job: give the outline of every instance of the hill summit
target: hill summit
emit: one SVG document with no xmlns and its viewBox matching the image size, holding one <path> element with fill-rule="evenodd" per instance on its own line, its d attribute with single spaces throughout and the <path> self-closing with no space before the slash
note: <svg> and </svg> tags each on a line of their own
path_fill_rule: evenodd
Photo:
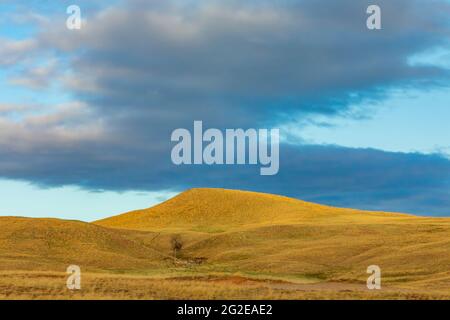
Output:
<svg viewBox="0 0 450 320">
<path fill-rule="evenodd" d="M 406 217 L 405 215 L 371 212 L 331 207 L 307 202 L 282 196 L 246 191 L 201 188 L 188 190 L 162 203 L 151 208 L 133 211 L 94 222 L 96 224 L 107 227 L 148 231 L 167 230 L 176 229 L 198 231 L 227 231 L 245 227 L 258 227 L 266 225 L 283 225 L 310 222 L 325 222 L 329 220 L 347 222 L 349 218 L 354 222 L 362 221 L 369 218 L 385 217 L 398 218 Z"/>
</svg>

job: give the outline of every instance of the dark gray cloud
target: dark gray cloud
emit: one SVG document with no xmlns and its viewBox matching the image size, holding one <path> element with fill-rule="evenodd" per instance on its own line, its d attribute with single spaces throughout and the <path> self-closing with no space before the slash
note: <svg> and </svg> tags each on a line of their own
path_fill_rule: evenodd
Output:
<svg viewBox="0 0 450 320">
<path fill-rule="evenodd" d="M 169 109 L 175 118 L 186 118 L 190 121 L 200 116 L 228 126 L 237 120 L 222 116 L 223 109 L 230 109 L 248 118 L 248 124 L 280 117 L 289 117 L 301 112 L 334 113 L 341 112 L 352 102 L 381 96 L 387 87 L 439 81 L 449 74 L 438 68 L 407 65 L 408 57 L 431 47 L 444 44 L 449 34 L 447 18 L 442 12 L 450 12 L 449 6 L 443 1 L 428 2 L 403 0 L 377 2 L 383 9 L 383 30 L 375 32 L 365 28 L 366 10 L 371 1 L 334 0 L 325 2 L 308 0 L 275 2 L 199 1 L 183 5 L 173 1 L 130 1 L 128 5 L 113 7 L 90 19 L 85 28 L 79 33 L 53 28 L 41 36 L 41 44 L 59 48 L 66 53 L 77 52 L 73 64 L 73 79 L 71 89 L 78 97 L 86 100 L 101 112 L 115 111 L 138 112 L 154 120 L 152 109 Z"/>
<path fill-rule="evenodd" d="M 211 186 L 248 189 L 284 194 L 337 205 L 356 206 L 373 209 L 400 210 L 437 214 L 447 206 L 449 161 L 440 157 L 411 154 L 395 154 L 372 150 L 355 150 L 342 148 L 282 145 L 281 173 L 274 177 L 259 177 L 258 168 L 228 167 L 174 167 L 170 159 L 170 134 L 175 128 L 191 127 L 194 120 L 203 120 L 207 127 L 229 128 L 269 126 L 304 115 L 319 114 L 343 114 L 352 103 L 368 99 L 382 99 L 386 89 L 401 86 L 427 86 L 448 80 L 448 71 L 433 67 L 412 66 L 407 63 L 409 56 L 446 43 L 449 33 L 448 19 L 449 7 L 445 1 L 377 0 L 383 11 L 383 30 L 373 32 L 365 28 L 366 10 L 371 1 L 338 0 L 324 1 L 303 0 L 299 1 L 193 1 L 128 1 L 91 15 L 83 29 L 75 32 L 57 26 L 65 25 L 60 21 L 45 22 L 30 47 L 33 52 L 50 52 L 63 61 L 58 80 L 77 102 L 76 113 L 58 109 L 53 113 L 23 119 L 21 123 L 0 119 L 0 175 L 7 178 L 22 179 L 49 186 L 73 184 L 92 189 L 140 190 L 182 189 L 195 186 Z M 10 47 L 23 53 L 28 46 Z"/>
<path fill-rule="evenodd" d="M 4 172 L 3 176 L 14 179 L 26 179 L 46 185 L 57 185 L 74 184 L 88 189 L 139 190 L 170 190 L 179 191 L 193 187 L 215 187 L 252 190 L 286 195 L 316 202 L 345 207 L 356 207 L 364 209 L 406 212 L 428 215 L 450 215 L 450 161 L 443 156 L 386 152 L 369 149 L 355 149 L 332 146 L 304 146 L 282 145 L 280 159 L 280 172 L 274 176 L 259 176 L 259 166 L 176 166 L 171 163 L 168 154 L 165 161 L 153 156 L 156 150 L 142 150 L 117 147 L 112 154 L 110 145 L 106 146 L 93 142 L 88 146 L 55 147 L 36 154 L 25 162 L 22 155 L 16 153 L 16 157 L 0 157 L 0 171 Z"/>
</svg>

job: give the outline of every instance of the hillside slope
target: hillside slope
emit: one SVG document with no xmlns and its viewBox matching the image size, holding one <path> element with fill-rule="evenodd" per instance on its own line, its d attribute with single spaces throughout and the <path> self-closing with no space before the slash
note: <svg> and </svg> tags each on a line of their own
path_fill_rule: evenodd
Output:
<svg viewBox="0 0 450 320">
<path fill-rule="evenodd" d="M 41 219 L 14 217 L 0 217 L 0 269 L 5 270 L 64 270 L 69 264 L 76 264 L 87 268 L 110 269 L 121 269 L 151 267 L 164 258 L 163 254 L 153 250 L 128 233 L 109 229 L 83 222 L 52 219 Z"/>
<path fill-rule="evenodd" d="M 216 271 L 239 272 L 277 276 L 286 276 L 290 278 L 336 281 L 364 281 L 367 277 L 366 268 L 373 264 L 382 266 L 386 282 L 403 282 L 420 281 L 421 285 L 450 286 L 450 219 L 417 217 L 409 215 L 336 208 L 314 204 L 279 196 L 250 192 L 216 189 L 192 189 L 150 209 L 139 210 L 95 222 L 100 225 L 115 228 L 156 231 L 163 233 L 179 233 L 182 237 L 184 246 L 181 252 L 181 259 L 204 258 L 206 265 Z"/>
<path fill-rule="evenodd" d="M 312 223 L 316 224 L 357 223 L 374 223 L 409 222 L 427 219 L 401 214 L 364 211 L 331 207 L 307 202 L 282 196 L 252 192 L 220 189 L 192 189 L 178 195 L 173 198 L 154 207 L 146 209 L 133 211 L 94 222 L 95 224 L 107 227 L 137 230 L 171 230 L 215 232 L 237 230 L 247 228 L 278 225 L 286 225 Z"/>
</svg>

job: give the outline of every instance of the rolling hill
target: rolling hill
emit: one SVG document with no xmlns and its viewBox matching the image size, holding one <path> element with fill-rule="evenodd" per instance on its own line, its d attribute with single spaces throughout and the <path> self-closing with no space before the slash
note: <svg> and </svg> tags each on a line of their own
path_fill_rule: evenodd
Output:
<svg viewBox="0 0 450 320">
<path fill-rule="evenodd" d="M 228 231 L 267 226 L 300 224 L 311 223 L 323 225 L 341 223 L 390 223 L 396 221 L 397 223 L 424 220 L 410 215 L 373 212 L 338 208 L 321 205 L 281 196 L 245 191 L 218 189 L 191 189 L 152 208 L 134 211 L 94 222 L 98 225 L 114 228 L 150 231 L 162 230 L 199 231 Z"/>
<path fill-rule="evenodd" d="M 151 267 L 164 258 L 162 254 L 146 246 L 126 232 L 122 232 L 105 228 L 84 222 L 53 219 L 41 219 L 14 217 L 0 217 L 0 270 L 60 270 L 72 263 L 94 269 L 118 269 Z"/>
<path fill-rule="evenodd" d="M 68 264 L 79 264 L 84 271 L 95 273 L 91 278 L 102 283 L 102 290 L 92 283 L 93 297 L 108 297 L 119 289 L 121 298 L 331 298 L 364 298 L 377 297 L 411 298 L 424 297 L 435 298 L 450 297 L 450 218 L 428 218 L 409 215 L 329 207 L 280 196 L 250 192 L 218 189 L 192 189 L 152 208 L 130 212 L 91 223 L 50 219 L 35 219 L 10 217 L 0 218 L 0 267 L 3 271 L 22 270 L 64 270 Z M 384 292 L 368 293 L 366 288 L 367 268 L 371 265 L 379 265 L 382 271 Z M 171 244 L 176 237 L 181 247 L 175 252 Z M 220 284 L 212 296 L 211 283 Z M 150 293 L 144 283 L 157 288 Z M 125 278 L 110 278 L 121 273 Z"/>
<path fill-rule="evenodd" d="M 309 203 L 285 197 L 251 192 L 216 189 L 191 189 L 153 208 L 135 211 L 95 222 L 104 227 L 176 233 L 181 234 L 185 242 L 182 254 L 188 257 L 202 257 L 211 265 L 219 266 L 224 270 L 302 278 L 353 281 L 366 279 L 366 267 L 373 264 L 382 266 L 387 281 L 398 282 L 421 279 L 422 283 L 439 279 L 450 285 L 450 219 L 417 217 L 410 215 L 337 208 Z"/>
</svg>

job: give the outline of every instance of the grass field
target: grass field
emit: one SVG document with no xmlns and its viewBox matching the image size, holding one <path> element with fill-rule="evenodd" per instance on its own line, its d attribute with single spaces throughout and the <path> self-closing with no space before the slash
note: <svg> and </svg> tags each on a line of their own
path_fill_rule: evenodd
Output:
<svg viewBox="0 0 450 320">
<path fill-rule="evenodd" d="M 450 299 L 450 219 L 417 217 L 408 215 L 334 208 L 283 197 L 249 192 L 214 189 L 192 189 L 155 207 L 132 212 L 91 223 L 50 219 L 35 219 L 11 217 L 0 217 L 0 298 L 22 299 Z M 82 290 L 71 291 L 66 288 L 67 275 L 64 271 L 71 264 L 80 265 L 82 272 Z M 379 265 L 382 272 L 382 290 L 368 290 L 366 286 L 368 265 Z M 174 251 L 174 242 L 178 243 L 178 249 Z"/>
<path fill-rule="evenodd" d="M 449 299 L 449 295 L 433 288 L 413 289 L 397 287 L 387 287 L 380 291 L 370 291 L 362 283 L 330 282 L 304 283 L 276 280 L 266 280 L 243 276 L 229 275 L 177 276 L 173 275 L 165 277 L 161 276 L 122 275 L 101 273 L 84 273 L 82 279 L 82 289 L 73 291 L 66 289 L 65 284 L 67 275 L 62 272 L 20 272 L 16 271 L 4 273 L 0 276 L 1 299 L 134 299 L 145 299 L 149 300 L 160 299 L 242 299 L 250 300 L 257 299 Z"/>
</svg>

